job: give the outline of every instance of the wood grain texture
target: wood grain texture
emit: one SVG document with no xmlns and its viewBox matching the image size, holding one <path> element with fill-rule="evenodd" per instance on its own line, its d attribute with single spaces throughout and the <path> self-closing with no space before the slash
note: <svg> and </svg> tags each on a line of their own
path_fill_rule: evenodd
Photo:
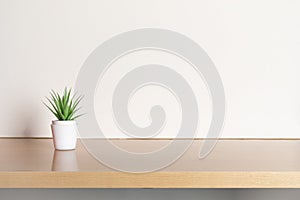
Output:
<svg viewBox="0 0 300 200">
<path fill-rule="evenodd" d="M 300 188 L 300 173 L 288 172 L 159 172 L 144 174 L 131 174 L 119 172 L 0 172 L 0 187 L 3 188 Z"/>
<path fill-rule="evenodd" d="M 0 139 L 0 187 L 3 188 L 300 188 L 300 140 L 225 140 L 219 141 L 215 148 L 207 158 L 201 160 L 197 158 L 198 153 L 202 140 L 196 140 L 186 153 L 172 165 L 156 172 L 138 174 L 119 172 L 112 170 L 96 160 L 85 150 L 79 141 L 76 151 L 54 151 L 51 139 Z M 114 142 L 121 147 L 131 151 L 137 151 L 147 152 L 167 144 L 168 140 L 114 140 Z"/>
</svg>

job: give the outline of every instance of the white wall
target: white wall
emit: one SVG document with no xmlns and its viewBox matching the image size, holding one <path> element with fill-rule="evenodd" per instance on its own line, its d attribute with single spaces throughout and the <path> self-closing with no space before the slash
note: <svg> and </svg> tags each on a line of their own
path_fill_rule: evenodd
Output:
<svg viewBox="0 0 300 200">
<path fill-rule="evenodd" d="M 138 28 L 149 27 L 164 28 L 179 32 L 189 37 L 202 46 L 214 62 L 222 78 L 227 98 L 227 113 L 223 137 L 236 137 L 240 138 L 251 137 L 288 137 L 300 137 L 300 131 L 300 55 L 300 2 L 296 0 L 255 0 L 251 1 L 231 0 L 224 1 L 220 0 L 192 0 L 188 1 L 172 0 L 153 0 L 149 1 L 139 0 L 130 0 L 126 1 L 110 0 L 0 0 L 0 90 L 1 94 L 0 103 L 0 136 L 50 136 L 49 124 L 52 117 L 41 103 L 41 99 L 46 95 L 51 88 L 59 90 L 66 85 L 73 85 L 80 68 L 87 57 L 99 44 L 117 34 Z M 202 124 L 198 136 L 202 137 L 209 124 L 210 101 L 200 79 L 198 84 L 194 84 L 198 93 L 200 111 Z M 175 102 L 165 93 L 162 99 L 176 107 L 170 110 L 169 127 L 160 137 L 172 136 L 180 119 L 176 118 L 178 111 Z M 138 112 L 132 112 L 134 120 L 141 124 L 147 124 L 146 116 Z M 112 127 L 108 126 L 106 131 L 110 137 L 122 137 L 120 133 L 114 132 Z M 130 110 L 135 111 L 142 105 L 137 95 L 136 102 L 131 105 Z M 177 68 L 183 73 L 189 74 L 187 68 L 177 63 Z M 99 119 L 110 117 L 110 113 L 104 113 L 98 110 Z M 98 92 L 99 99 L 107 94 Z M 156 57 L 163 62 L 163 54 Z M 145 55 L 141 55 L 144 61 L 149 56 Z M 138 62 L 133 57 L 132 62 Z M 159 89 L 150 89 L 160 92 Z"/>
</svg>

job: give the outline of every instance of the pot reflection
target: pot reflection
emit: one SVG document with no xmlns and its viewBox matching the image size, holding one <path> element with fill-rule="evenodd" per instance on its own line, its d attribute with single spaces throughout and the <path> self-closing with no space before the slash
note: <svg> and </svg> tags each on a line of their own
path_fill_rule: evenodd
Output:
<svg viewBox="0 0 300 200">
<path fill-rule="evenodd" d="M 76 150 L 64 151 L 55 150 L 53 155 L 52 166 L 52 171 L 77 171 L 79 170 L 77 161 Z"/>
</svg>

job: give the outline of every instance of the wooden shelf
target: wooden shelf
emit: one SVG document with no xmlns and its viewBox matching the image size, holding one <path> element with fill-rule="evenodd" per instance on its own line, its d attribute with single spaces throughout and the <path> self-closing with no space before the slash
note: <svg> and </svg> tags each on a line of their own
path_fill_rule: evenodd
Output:
<svg viewBox="0 0 300 200">
<path fill-rule="evenodd" d="M 184 155 L 174 163 L 168 167 L 160 171 L 149 173 L 134 174 L 115 171 L 105 166 L 96 160 L 88 153 L 79 141 L 76 151 L 55 151 L 51 139 L 0 139 L 0 187 L 3 188 L 300 188 L 300 140 L 220 140 L 209 156 L 202 160 L 198 159 L 199 149 L 203 140 L 196 140 Z M 167 144 L 171 140 L 110 140 L 117 145 L 130 151 L 143 152 L 152 150 Z"/>
</svg>

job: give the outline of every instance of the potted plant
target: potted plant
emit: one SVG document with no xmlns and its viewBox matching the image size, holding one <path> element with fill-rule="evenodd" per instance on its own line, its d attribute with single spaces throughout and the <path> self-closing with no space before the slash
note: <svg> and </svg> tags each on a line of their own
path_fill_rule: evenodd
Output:
<svg viewBox="0 0 300 200">
<path fill-rule="evenodd" d="M 50 98 L 46 97 L 48 101 L 49 105 L 43 102 L 46 107 L 54 114 L 57 119 L 52 121 L 51 127 L 53 138 L 54 145 L 55 149 L 60 150 L 71 150 L 76 148 L 77 136 L 77 127 L 75 119 L 83 115 L 76 115 L 76 114 L 80 108 L 78 106 L 83 97 L 84 96 L 78 96 L 75 94 L 71 94 L 73 90 L 66 87 L 62 95 L 52 90 L 51 90 L 50 94 Z"/>
</svg>

